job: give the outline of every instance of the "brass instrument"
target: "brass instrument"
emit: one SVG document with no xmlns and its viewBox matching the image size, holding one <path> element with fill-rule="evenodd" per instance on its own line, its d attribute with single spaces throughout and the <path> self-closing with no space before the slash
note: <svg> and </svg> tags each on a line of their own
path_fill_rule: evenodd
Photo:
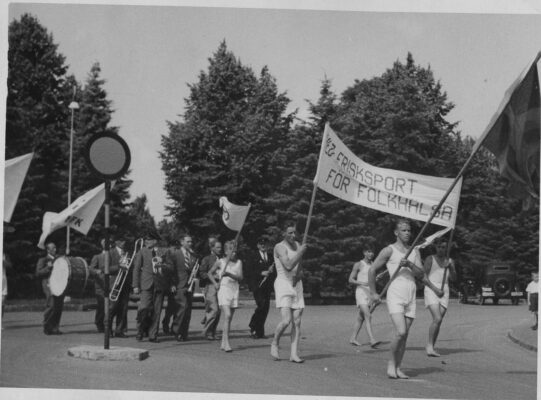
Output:
<svg viewBox="0 0 541 400">
<path fill-rule="evenodd" d="M 199 259 L 198 258 L 195 265 L 192 269 L 190 276 L 188 280 L 188 292 L 192 292 L 195 281 L 200 265 Z"/>
<path fill-rule="evenodd" d="M 129 272 L 129 270 L 137 252 L 142 249 L 144 242 L 145 241 L 141 238 L 135 241 L 134 251 L 131 258 L 128 257 L 127 253 L 124 254 L 119 261 L 120 269 L 117 275 L 109 295 L 109 301 L 117 301 L 120 294 L 124 285 Z"/>
<path fill-rule="evenodd" d="M 163 263 L 163 259 L 158 250 L 154 249 L 153 252 L 156 253 L 153 257 L 152 260 L 152 269 L 154 274 L 161 274 L 161 270 Z"/>
</svg>

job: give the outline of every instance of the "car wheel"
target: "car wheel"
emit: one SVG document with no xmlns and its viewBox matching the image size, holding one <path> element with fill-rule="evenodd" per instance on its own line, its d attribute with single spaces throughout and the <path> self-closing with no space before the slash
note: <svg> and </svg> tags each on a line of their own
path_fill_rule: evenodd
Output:
<svg viewBox="0 0 541 400">
<path fill-rule="evenodd" d="M 512 287 L 510 280 L 504 277 L 501 277 L 494 282 L 493 288 L 494 292 L 497 296 L 501 298 L 506 297 L 510 294 Z"/>
</svg>

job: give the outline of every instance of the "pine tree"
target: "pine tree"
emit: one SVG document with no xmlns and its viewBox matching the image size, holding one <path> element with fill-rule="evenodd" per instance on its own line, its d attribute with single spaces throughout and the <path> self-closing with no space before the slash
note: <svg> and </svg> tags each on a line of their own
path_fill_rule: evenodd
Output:
<svg viewBox="0 0 541 400">
<path fill-rule="evenodd" d="M 41 231 L 41 224 L 44 211 L 49 210 L 57 211 L 66 207 L 62 200 L 66 192 L 66 185 L 62 178 L 62 172 L 67 169 L 67 153 L 69 142 L 69 110 L 67 106 L 70 99 L 65 97 L 66 72 L 65 57 L 58 52 L 52 36 L 39 22 L 37 18 L 25 13 L 20 19 L 12 22 L 9 27 L 8 84 L 6 123 L 6 160 L 33 151 L 34 156 L 17 203 L 11 222 L 16 232 L 5 237 L 5 249 L 11 257 L 18 272 L 32 273 L 41 250 L 36 247 Z M 59 240 L 62 235 L 58 232 L 50 238 Z"/>
<path fill-rule="evenodd" d="M 276 172 L 283 158 L 281 154 L 294 114 L 284 114 L 290 100 L 282 93 L 278 93 L 276 82 L 265 67 L 257 78 L 251 68 L 244 66 L 227 47 L 223 41 L 209 62 L 208 72 L 201 71 L 198 83 L 190 85 L 190 94 L 187 100 L 183 121 L 169 122 L 169 134 L 162 137 L 162 168 L 166 176 L 165 188 L 173 204 L 168 210 L 178 225 L 200 239 L 212 232 L 222 234 L 223 238 L 230 238 L 235 234 L 223 226 L 218 200 L 222 196 L 227 196 L 231 202 L 238 204 L 252 203 L 252 209 L 243 231 L 245 237 L 250 245 L 255 245 L 256 238 L 273 222 L 272 211 L 266 201 L 281 178 Z"/>
</svg>

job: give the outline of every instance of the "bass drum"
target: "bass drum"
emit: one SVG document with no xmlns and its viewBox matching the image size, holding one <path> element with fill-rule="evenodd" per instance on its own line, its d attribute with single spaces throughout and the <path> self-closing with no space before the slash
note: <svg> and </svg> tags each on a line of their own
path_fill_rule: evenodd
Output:
<svg viewBox="0 0 541 400">
<path fill-rule="evenodd" d="M 49 284 L 52 295 L 59 296 L 64 295 L 76 297 L 82 297 L 85 289 L 90 279 L 90 272 L 86 261 L 80 257 L 72 257 L 62 256 L 54 260 L 53 267 L 49 280 Z"/>
</svg>

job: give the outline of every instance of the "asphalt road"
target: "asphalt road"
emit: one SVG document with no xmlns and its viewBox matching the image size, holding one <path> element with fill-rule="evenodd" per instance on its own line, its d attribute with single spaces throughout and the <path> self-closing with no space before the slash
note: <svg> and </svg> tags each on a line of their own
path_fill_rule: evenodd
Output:
<svg viewBox="0 0 541 400">
<path fill-rule="evenodd" d="M 384 304 L 376 309 L 373 319 L 375 336 L 384 342 L 379 349 L 370 349 L 364 328 L 359 337 L 364 346 L 352 347 L 348 342 L 355 313 L 355 306 L 308 306 L 303 316 L 301 355 L 307 361 L 301 365 L 285 361 L 273 361 L 269 354 L 270 339 L 253 340 L 248 336 L 247 324 L 253 310 L 253 304 L 246 304 L 234 314 L 231 344 L 235 351 L 227 354 L 219 350 L 219 342 L 204 341 L 199 331 L 203 309 L 193 310 L 191 329 L 192 340 L 179 344 L 170 337 L 163 337 L 161 343 L 135 342 L 135 310 L 130 311 L 130 339 L 111 339 L 111 346 L 134 347 L 149 349 L 150 357 L 143 361 L 91 361 L 68 357 L 67 349 L 81 344 L 103 346 L 103 335 L 96 334 L 93 324 L 93 312 L 64 312 L 62 319 L 63 336 L 44 336 L 41 327 L 41 312 L 9 312 L 4 315 L 1 348 L 0 386 L 20 388 L 53 388 L 188 392 L 335 396 L 483 399 L 536 399 L 537 353 L 525 349 L 510 341 L 506 334 L 508 330 L 531 317 L 525 305 L 461 305 L 453 301 L 444 321 L 437 348 L 442 358 L 428 358 L 424 351 L 430 317 L 419 299 L 417 315 L 410 334 L 402 369 L 410 376 L 410 380 L 389 380 L 385 373 L 393 330 Z M 269 334 L 279 319 L 278 311 L 272 307 L 266 326 Z M 283 358 L 287 358 L 288 339 L 281 344 Z"/>
</svg>

